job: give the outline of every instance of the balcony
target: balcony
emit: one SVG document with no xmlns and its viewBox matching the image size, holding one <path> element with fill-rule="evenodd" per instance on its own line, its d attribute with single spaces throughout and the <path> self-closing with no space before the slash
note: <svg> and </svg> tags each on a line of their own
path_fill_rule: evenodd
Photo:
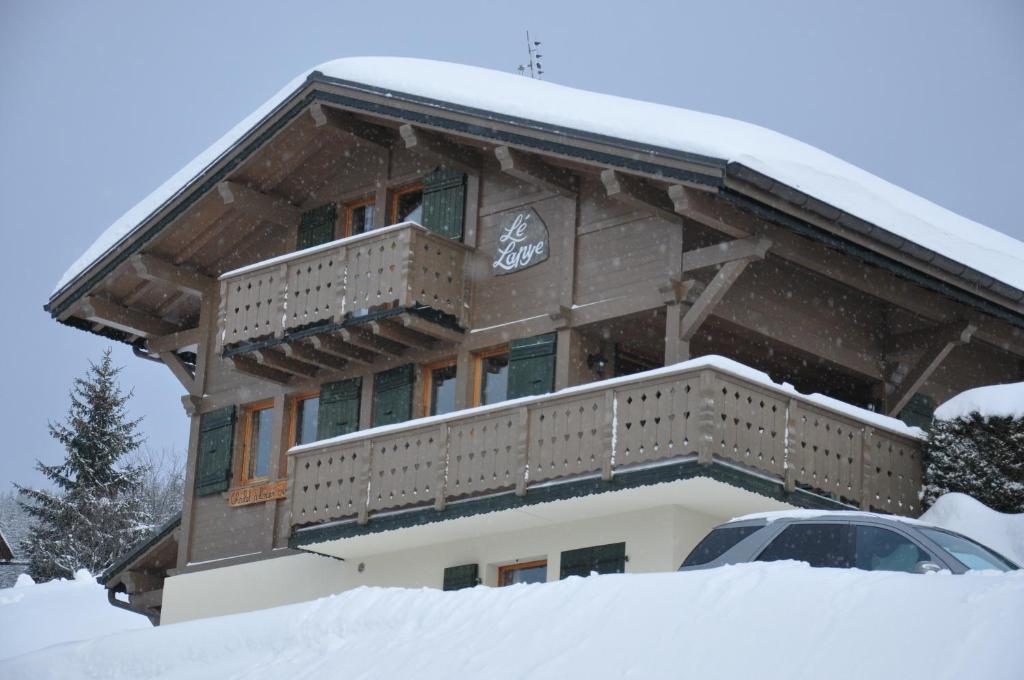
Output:
<svg viewBox="0 0 1024 680">
<path fill-rule="evenodd" d="M 237 367 L 268 377 L 278 374 L 285 382 L 289 373 L 305 375 L 319 367 L 338 368 L 337 360 L 366 359 L 367 354 L 401 351 L 402 347 L 459 339 L 459 329 L 465 325 L 468 310 L 464 302 L 464 266 L 466 246 L 433 233 L 415 223 L 403 223 L 281 256 L 229 272 L 220 277 L 220 306 L 218 312 L 218 350 L 233 358 Z M 325 343 L 306 344 L 312 337 L 333 334 Z M 346 330 L 359 324 L 359 331 Z"/>
<path fill-rule="evenodd" d="M 289 494 L 292 530 L 328 523 L 362 525 L 403 510 L 418 508 L 443 520 L 450 514 L 443 510 L 466 499 L 516 497 L 522 502 L 549 497 L 556 486 L 584 483 L 568 496 L 620 489 L 626 478 L 642 478 L 644 484 L 657 484 L 663 475 L 711 476 L 795 503 L 851 506 L 914 517 L 921 511 L 917 495 L 922 476 L 921 439 L 896 422 L 817 395 L 806 396 L 772 382 L 765 376 L 721 357 L 707 357 L 637 375 L 599 382 L 562 391 L 361 432 L 293 449 L 289 457 Z"/>
</svg>

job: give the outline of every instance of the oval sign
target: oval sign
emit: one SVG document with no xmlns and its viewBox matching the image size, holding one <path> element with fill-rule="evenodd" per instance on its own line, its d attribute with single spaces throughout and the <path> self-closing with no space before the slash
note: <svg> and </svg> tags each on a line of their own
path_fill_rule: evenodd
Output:
<svg viewBox="0 0 1024 680">
<path fill-rule="evenodd" d="M 500 226 L 500 233 L 492 266 L 497 275 L 509 274 L 546 261 L 549 255 L 549 237 L 547 227 L 533 208 L 526 208 L 510 215 Z"/>
</svg>

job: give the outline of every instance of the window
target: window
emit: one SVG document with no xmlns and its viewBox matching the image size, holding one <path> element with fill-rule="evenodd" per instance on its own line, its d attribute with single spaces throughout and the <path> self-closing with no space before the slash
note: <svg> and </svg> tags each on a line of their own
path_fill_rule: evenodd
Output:
<svg viewBox="0 0 1024 680">
<path fill-rule="evenodd" d="M 374 229 L 375 201 L 373 196 L 348 203 L 344 206 L 344 236 L 350 236 L 361 234 Z"/>
<path fill-rule="evenodd" d="M 806 562 L 813 567 L 851 568 L 850 541 L 851 526 L 847 524 L 809 523 L 791 525 L 782 531 L 758 556 L 757 561 L 793 560 Z"/>
<path fill-rule="evenodd" d="M 763 528 L 763 525 L 749 525 L 747 526 L 723 527 L 714 530 L 699 542 L 683 562 L 684 567 L 706 564 L 720 557 L 748 536 Z"/>
<path fill-rule="evenodd" d="M 547 560 L 534 561 L 500 566 L 498 573 L 498 587 L 525 583 L 544 583 L 547 579 Z"/>
<path fill-rule="evenodd" d="M 952 555 L 957 560 L 970 570 L 988 570 L 1009 571 L 1013 569 L 1014 565 L 1005 559 L 981 545 L 962 536 L 944 531 L 923 527 L 919 530 L 926 536 Z"/>
<path fill-rule="evenodd" d="M 393 192 L 390 207 L 389 224 L 395 224 L 407 221 L 422 222 L 423 198 L 422 184 L 418 183 L 397 190 Z"/>
<path fill-rule="evenodd" d="M 912 573 L 918 573 L 917 565 L 921 562 L 929 562 L 933 561 L 930 555 L 910 540 L 894 531 L 877 526 L 859 525 L 855 527 L 855 568 L 871 571 L 894 571 Z"/>
<path fill-rule="evenodd" d="M 483 405 L 496 403 L 506 400 L 508 392 L 509 355 L 506 347 L 500 347 L 490 351 L 478 354 L 476 360 L 474 399 L 474 405 Z"/>
<path fill-rule="evenodd" d="M 456 366 L 453 359 L 426 366 L 424 370 L 424 415 L 428 416 L 449 413 L 455 410 L 456 384 Z"/>
<path fill-rule="evenodd" d="M 332 202 L 313 209 L 302 212 L 297 234 L 297 249 L 303 249 L 330 242 L 335 239 L 336 206 Z"/>
<path fill-rule="evenodd" d="M 314 392 L 296 396 L 292 402 L 291 425 L 291 434 L 290 441 L 293 446 L 309 443 L 318 440 L 317 434 L 319 417 L 320 392 Z"/>
<path fill-rule="evenodd" d="M 624 573 L 626 560 L 625 543 L 621 542 L 565 551 L 561 553 L 560 562 L 560 579 L 572 576 L 586 577 L 593 573 L 602 574 Z"/>
<path fill-rule="evenodd" d="M 272 437 L 273 401 L 267 401 L 245 407 L 243 424 L 244 428 L 241 475 L 241 483 L 268 477 L 269 471 Z"/>
</svg>

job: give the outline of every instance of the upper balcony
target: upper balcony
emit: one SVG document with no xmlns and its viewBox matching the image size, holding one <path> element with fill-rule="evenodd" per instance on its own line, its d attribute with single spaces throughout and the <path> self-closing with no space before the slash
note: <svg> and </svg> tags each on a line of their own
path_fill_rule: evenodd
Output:
<svg viewBox="0 0 1024 680">
<path fill-rule="evenodd" d="M 900 422 L 817 395 L 803 395 L 737 363 L 718 357 L 707 357 L 627 377 L 601 381 L 548 394 L 358 432 L 292 449 L 289 458 L 289 500 L 294 542 L 306 543 L 394 527 L 394 517 L 416 515 L 415 524 L 544 501 L 696 477 L 708 477 L 798 505 L 842 505 L 915 517 L 921 510 L 917 494 L 922 478 L 921 438 Z M 465 502 L 476 500 L 483 505 L 472 512 Z"/>
<path fill-rule="evenodd" d="M 225 349 L 240 366 L 285 374 L 292 368 L 301 374 L 301 361 L 334 368 L 330 355 L 337 349 L 341 359 L 356 358 L 367 352 L 397 345 L 456 339 L 468 316 L 464 290 L 464 268 L 467 246 L 434 233 L 411 221 L 308 248 L 228 272 L 220 277 L 220 305 L 218 313 L 218 351 Z M 328 344 L 303 345 L 300 341 L 330 333 L 343 333 Z M 356 324 L 361 326 L 357 334 L 344 330 Z"/>
</svg>

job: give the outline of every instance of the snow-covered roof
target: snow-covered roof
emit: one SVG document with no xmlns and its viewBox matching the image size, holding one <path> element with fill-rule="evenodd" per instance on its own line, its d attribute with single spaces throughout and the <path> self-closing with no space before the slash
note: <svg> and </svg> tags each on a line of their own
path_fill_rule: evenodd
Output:
<svg viewBox="0 0 1024 680">
<path fill-rule="evenodd" d="M 992 385 L 974 388 L 961 393 L 939 406 L 934 413 L 935 418 L 946 420 L 968 417 L 972 412 L 977 412 L 984 417 L 1003 417 L 1024 418 L 1024 382 Z"/>
<path fill-rule="evenodd" d="M 925 524 L 918 520 L 901 516 L 851 510 L 799 509 L 792 509 L 788 510 L 773 511 L 753 513 L 734 518 L 730 521 L 735 522 L 755 520 L 765 520 L 770 523 L 774 521 L 785 519 L 796 519 L 800 520 L 824 517 L 852 517 L 877 518 L 919 525 Z"/>
<path fill-rule="evenodd" d="M 952 212 L 819 149 L 763 127 L 715 115 L 571 88 L 482 68 L 419 59 L 376 57 L 340 59 L 322 64 L 299 76 L 109 227 L 63 275 L 55 288 L 55 295 L 181 191 L 301 87 L 314 70 L 327 77 L 546 124 L 740 164 L 916 244 L 1019 290 L 1024 290 L 1024 243 Z"/>
</svg>

